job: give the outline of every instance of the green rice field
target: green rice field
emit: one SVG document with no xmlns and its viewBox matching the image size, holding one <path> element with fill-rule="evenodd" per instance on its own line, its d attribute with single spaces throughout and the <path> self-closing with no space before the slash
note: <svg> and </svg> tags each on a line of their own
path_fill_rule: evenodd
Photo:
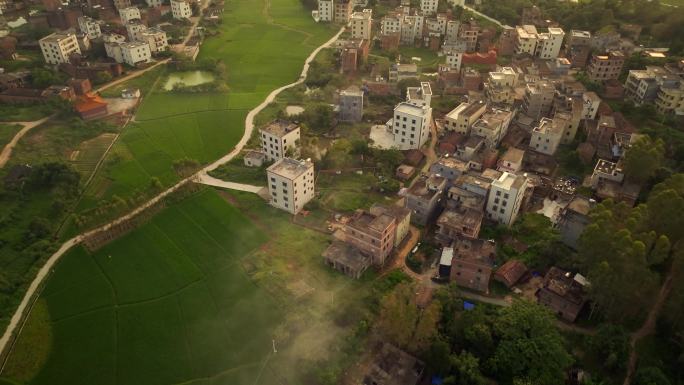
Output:
<svg viewBox="0 0 684 385">
<path fill-rule="evenodd" d="M 320 253 L 327 244 L 327 237 L 291 224 L 288 215 L 268 206 L 258 196 L 246 194 L 222 195 L 208 188 L 172 206 L 135 231 L 92 253 L 82 248 L 73 249 L 60 261 L 35 306 L 9 358 L 0 382 L 20 384 L 125 384 L 188 384 L 267 385 L 283 383 L 300 383 L 308 370 L 340 353 L 331 346 L 353 333 L 353 326 L 364 313 L 362 299 L 368 295 L 367 286 L 328 270 L 321 261 Z"/>
<path fill-rule="evenodd" d="M 299 0 L 233 0 L 226 3 L 220 34 L 209 38 L 203 43 L 199 58 L 221 59 L 227 67 L 229 93 L 182 94 L 163 91 L 161 81 L 152 81 L 151 76 L 163 76 L 163 71 L 154 70 L 133 84 L 150 85 L 148 89 L 143 88 L 143 101 L 136 115 L 135 122 L 127 127 L 82 203 L 81 210 L 93 207 L 101 199 L 108 199 L 115 195 L 125 198 L 145 188 L 154 176 L 167 187 L 180 179 L 172 167 L 173 162 L 185 158 L 194 159 L 203 164 L 209 163 L 230 151 L 243 134 L 246 113 L 257 105 L 273 90 L 298 78 L 305 58 L 318 46 L 333 35 L 334 27 L 314 23 L 309 14 L 302 6 Z"/>
<path fill-rule="evenodd" d="M 8 143 L 11 141 L 15 134 L 21 130 L 22 126 L 14 124 L 0 124 L 0 150 Z"/>
</svg>

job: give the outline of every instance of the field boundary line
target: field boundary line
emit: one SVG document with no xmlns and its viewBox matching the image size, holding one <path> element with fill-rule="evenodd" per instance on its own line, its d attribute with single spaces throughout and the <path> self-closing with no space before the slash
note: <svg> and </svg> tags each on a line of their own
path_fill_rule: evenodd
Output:
<svg viewBox="0 0 684 385">
<path fill-rule="evenodd" d="M 58 250 L 47 259 L 44 265 L 40 268 L 31 282 L 16 310 L 10 319 L 6 328 L 0 340 L 0 359 L 3 363 L 0 367 L 0 375 L 2 373 L 11 351 L 18 338 L 18 333 L 22 330 L 44 282 L 51 273 L 53 268 L 63 255 L 73 247 L 83 242 L 88 236 L 105 231 L 134 217 L 173 193 L 187 183 L 191 183 L 194 178 L 213 170 L 236 157 L 251 138 L 254 127 L 254 117 L 273 101 L 278 94 L 285 90 L 296 86 L 304 82 L 312 61 L 319 52 L 333 44 L 345 30 L 345 26 L 342 26 L 337 33 L 324 43 L 315 49 L 305 60 L 303 68 L 299 77 L 295 82 L 282 86 L 272 91 L 261 104 L 250 110 L 245 119 L 245 126 L 243 137 L 229 153 L 209 164 L 195 174 L 181 180 L 141 205 L 124 215 L 94 229 L 77 235 L 63 243 Z"/>
</svg>

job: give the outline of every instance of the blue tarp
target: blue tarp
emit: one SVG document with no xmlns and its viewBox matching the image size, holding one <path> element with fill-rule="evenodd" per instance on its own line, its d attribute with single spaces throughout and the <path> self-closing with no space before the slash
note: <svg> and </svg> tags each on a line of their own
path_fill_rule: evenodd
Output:
<svg viewBox="0 0 684 385">
<path fill-rule="evenodd" d="M 464 310 L 473 310 L 475 308 L 475 304 L 464 300 L 463 305 Z"/>
<path fill-rule="evenodd" d="M 443 379 L 441 377 L 437 376 L 433 376 L 431 382 L 432 385 L 442 385 L 443 383 Z"/>
</svg>

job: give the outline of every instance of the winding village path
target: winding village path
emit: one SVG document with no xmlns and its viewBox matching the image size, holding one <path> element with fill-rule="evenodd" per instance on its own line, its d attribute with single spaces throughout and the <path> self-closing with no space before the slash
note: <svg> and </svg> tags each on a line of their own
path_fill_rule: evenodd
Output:
<svg viewBox="0 0 684 385">
<path fill-rule="evenodd" d="M 6 144 L 0 153 L 0 169 L 4 167 L 9 160 L 12 152 L 14 148 L 22 137 L 32 129 L 41 124 L 52 118 L 55 115 L 51 115 L 46 117 L 39 120 L 27 122 L 10 122 L 2 123 L 10 125 L 17 124 L 24 126 L 20 131 L 16 133 L 9 143 Z"/>
<path fill-rule="evenodd" d="M 242 138 L 229 153 L 205 167 L 197 173 L 180 181 L 174 185 L 127 214 L 100 227 L 73 237 L 67 241 L 52 255 L 48 259 L 35 276 L 15 312 L 11 318 L 5 331 L 0 340 L 0 354 L 6 350 L 14 335 L 23 324 L 24 316 L 30 309 L 35 299 L 34 296 L 59 260 L 68 250 L 77 245 L 90 235 L 107 230 L 114 226 L 130 219 L 167 197 L 186 183 L 196 180 L 209 180 L 208 172 L 231 160 L 238 155 L 251 138 L 254 127 L 254 117 L 275 99 L 278 94 L 285 90 L 303 83 L 310 67 L 310 63 L 321 50 L 330 46 L 337 40 L 344 30 L 344 25 L 333 37 L 314 50 L 306 59 L 300 77 L 294 82 L 272 91 L 263 102 L 249 112 L 245 120 L 245 128 Z"/>
</svg>

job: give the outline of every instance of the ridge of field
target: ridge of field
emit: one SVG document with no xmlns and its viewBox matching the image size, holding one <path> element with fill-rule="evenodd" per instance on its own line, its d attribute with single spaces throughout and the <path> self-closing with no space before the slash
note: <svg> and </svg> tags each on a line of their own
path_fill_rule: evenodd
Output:
<svg viewBox="0 0 684 385">
<path fill-rule="evenodd" d="M 268 385 L 279 383 L 301 383 L 309 370 L 339 352 L 335 345 L 353 335 L 355 326 L 363 316 L 365 299 L 368 295 L 368 281 L 353 281 L 326 268 L 319 255 L 328 243 L 327 236 L 291 224 L 289 215 L 264 204 L 258 196 L 236 193 L 226 194 L 207 189 L 167 208 L 148 223 L 93 253 L 79 247 L 64 257 L 55 268 L 11 354 L 0 381 L 19 384 L 113 384 L 193 384 Z"/>
<path fill-rule="evenodd" d="M 134 120 L 124 131 L 81 203 L 79 212 L 96 206 L 98 201 L 111 198 L 115 195 L 125 199 L 148 187 L 152 178 L 158 178 L 163 186 L 169 186 L 181 179 L 172 166 L 175 160 L 193 159 L 204 165 L 218 158 L 231 150 L 244 133 L 244 121 L 248 111 L 258 105 L 272 90 L 298 79 L 304 60 L 312 50 L 333 36 L 333 27 L 314 23 L 309 13 L 298 0 L 233 0 L 226 3 L 219 34 L 208 38 L 204 41 L 198 58 L 220 59 L 226 64 L 229 92 L 185 93 L 162 91 L 160 81 L 152 81 L 148 89 L 143 89 L 144 97 Z M 154 71 L 152 75 L 165 76 L 165 71 Z"/>
</svg>

